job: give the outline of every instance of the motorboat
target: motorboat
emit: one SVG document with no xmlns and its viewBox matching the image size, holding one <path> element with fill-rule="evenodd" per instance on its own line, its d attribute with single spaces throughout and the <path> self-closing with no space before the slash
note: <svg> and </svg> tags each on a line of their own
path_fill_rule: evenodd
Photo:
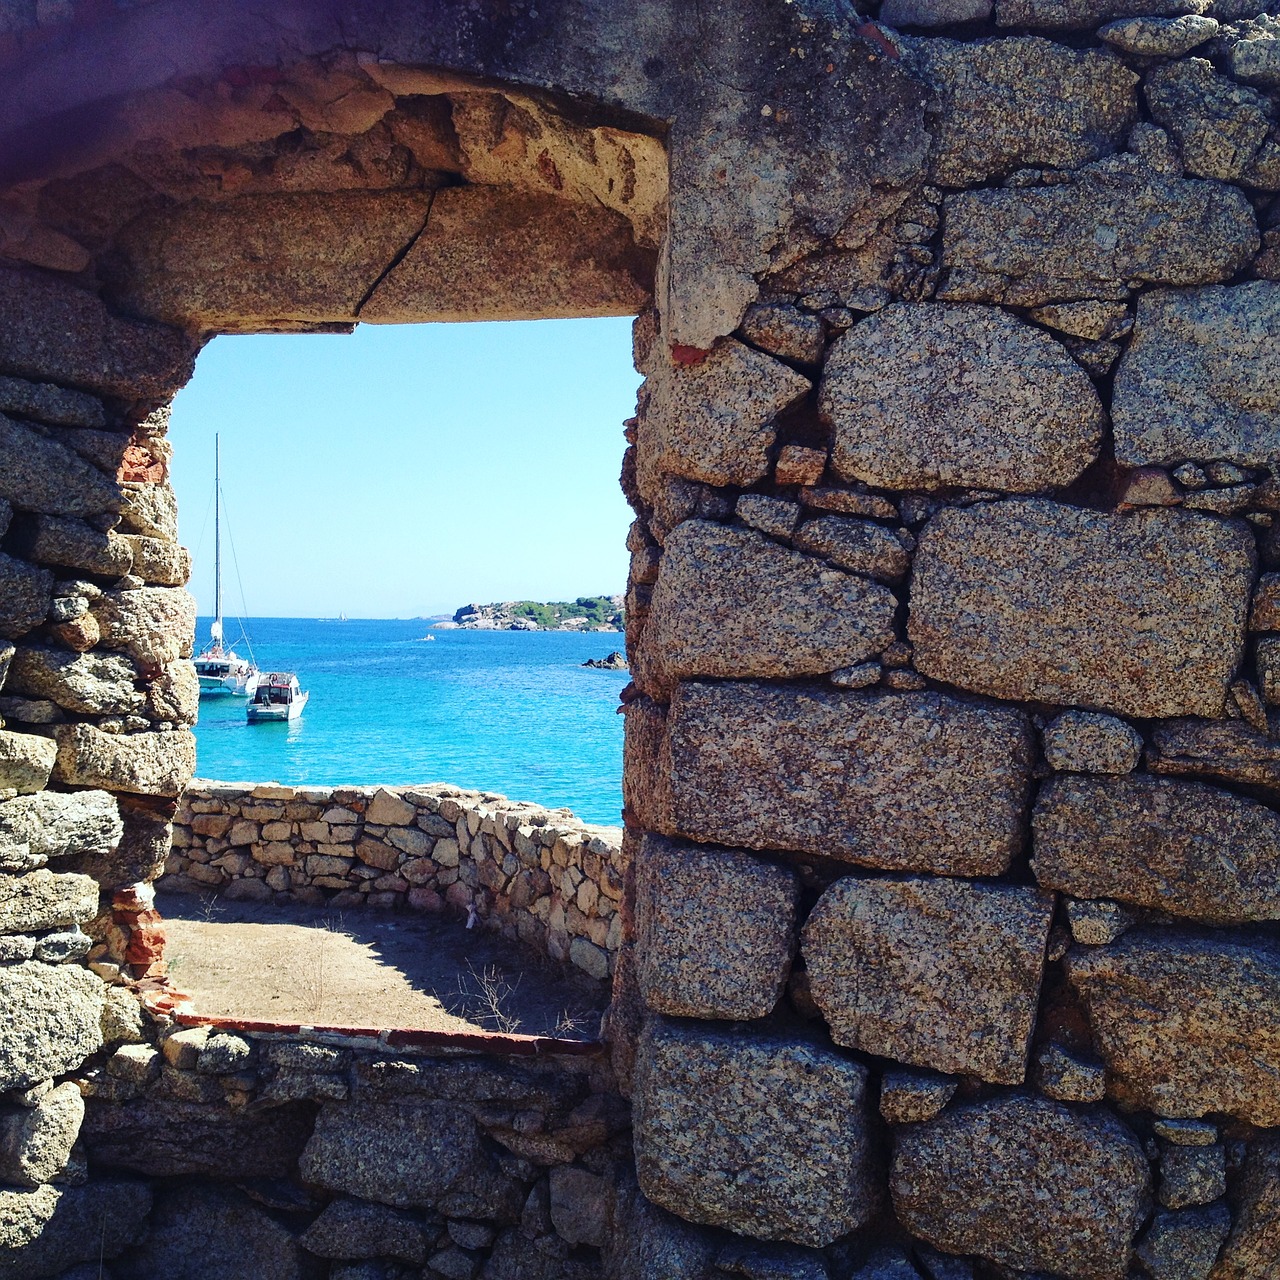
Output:
<svg viewBox="0 0 1280 1280">
<path fill-rule="evenodd" d="M 215 614 L 210 630 L 210 642 L 194 659 L 201 697 L 226 696 L 252 697 L 258 686 L 260 673 L 250 654 L 250 660 L 243 659 L 225 644 L 221 549 L 221 535 L 220 438 L 215 436 Z"/>
<path fill-rule="evenodd" d="M 247 721 L 251 723 L 292 721 L 300 716 L 308 701 L 309 693 L 301 689 L 296 674 L 288 672 L 261 673 L 258 678 L 256 689 L 247 704 Z"/>
</svg>

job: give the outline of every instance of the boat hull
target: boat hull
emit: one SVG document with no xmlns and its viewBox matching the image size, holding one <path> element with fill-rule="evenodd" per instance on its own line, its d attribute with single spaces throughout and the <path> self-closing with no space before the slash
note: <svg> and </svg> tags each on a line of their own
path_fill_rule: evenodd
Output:
<svg viewBox="0 0 1280 1280">
<path fill-rule="evenodd" d="M 261 704 L 250 702 L 246 709 L 248 723 L 280 723 L 295 720 L 300 716 L 308 700 L 308 694 L 304 693 L 287 704 Z"/>
</svg>

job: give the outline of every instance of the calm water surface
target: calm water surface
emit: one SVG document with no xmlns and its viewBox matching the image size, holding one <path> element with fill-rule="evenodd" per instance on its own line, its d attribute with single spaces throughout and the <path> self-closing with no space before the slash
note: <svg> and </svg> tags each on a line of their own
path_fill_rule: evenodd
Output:
<svg viewBox="0 0 1280 1280">
<path fill-rule="evenodd" d="M 437 781 L 500 792 L 511 798 L 568 807 L 590 823 L 620 823 L 623 717 L 614 713 L 628 673 L 583 669 L 581 662 L 623 647 L 617 633 L 435 631 L 424 621 L 253 619 L 245 624 L 262 669 L 293 670 L 312 697 L 300 719 L 288 724 L 246 724 L 243 698 L 203 699 L 197 728 L 198 776 L 236 782 L 274 780 L 290 784 L 409 784 Z M 209 619 L 199 620 L 199 644 L 208 641 Z M 227 619 L 228 638 L 238 635 L 238 623 Z"/>
</svg>

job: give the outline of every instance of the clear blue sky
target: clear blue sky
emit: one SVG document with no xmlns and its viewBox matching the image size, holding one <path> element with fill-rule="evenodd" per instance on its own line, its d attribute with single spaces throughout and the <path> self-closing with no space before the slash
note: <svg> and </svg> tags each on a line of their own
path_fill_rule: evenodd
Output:
<svg viewBox="0 0 1280 1280">
<path fill-rule="evenodd" d="M 633 413 L 639 376 L 631 365 L 630 319 L 360 327 L 351 335 L 222 336 L 201 352 L 193 379 L 175 400 L 170 433 L 182 541 L 197 555 L 191 585 L 202 615 L 213 612 L 213 434 L 221 433 L 223 491 L 243 583 L 246 616 L 391 618 L 450 613 L 463 604 L 518 598 L 555 599 L 623 591 L 627 567 L 624 539 L 631 516 L 618 486 L 624 420 Z M 224 594 L 228 615 L 241 613 L 240 592 L 224 536 Z"/>
</svg>

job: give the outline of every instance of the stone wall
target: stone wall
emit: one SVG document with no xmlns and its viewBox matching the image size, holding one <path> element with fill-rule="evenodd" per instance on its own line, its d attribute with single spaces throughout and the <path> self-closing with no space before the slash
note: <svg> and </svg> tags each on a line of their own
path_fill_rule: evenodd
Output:
<svg viewBox="0 0 1280 1280">
<path fill-rule="evenodd" d="M 275 784 L 237 785 L 196 780 L 185 790 L 174 822 L 173 849 L 157 887 L 168 892 L 214 892 L 232 900 L 411 910 L 467 917 L 603 979 L 611 975 L 623 935 L 620 909 L 625 873 L 620 829 L 584 825 L 567 810 L 552 811 L 496 795 L 436 785 L 416 788 L 290 788 Z"/>
<path fill-rule="evenodd" d="M 620 1172 L 602 1268 L 618 1280 L 985 1280 L 1053 1276 L 1082 1280 L 1272 1280 L 1279 1220 L 1280 750 L 1280 492 L 1276 363 L 1280 325 L 1280 26 L 1264 0 L 887 0 L 868 8 L 758 0 L 732 7 L 561 0 L 509 4 L 228 0 L 199 6 L 12 6 L 0 52 L 0 494 L 15 514 L 0 546 L 0 618 L 14 651 L 3 691 L 4 881 L 0 1078 L 24 1202 L 83 1227 L 119 1186 L 107 1160 L 37 1136 L 80 1126 L 67 1084 L 92 1075 L 129 989 L 166 1014 L 148 882 L 159 872 L 174 802 L 191 773 L 181 663 L 192 629 L 164 480 L 163 410 L 212 332 L 337 330 L 359 322 L 633 313 L 642 391 L 621 481 L 631 503 L 624 890 L 609 1037 L 615 1078 L 632 1099 L 634 1179 Z M 0 1234 L 0 1275 L 58 1275 L 55 1228 Z M 518 1275 L 571 1276 L 578 1260 L 511 1239 Z M 255 1179 L 256 1204 L 287 1218 L 294 1191 Z M 502 1254 L 442 1273 L 508 1275 Z M 192 1196 L 224 1195 L 213 1169 L 195 1171 Z M 276 1110 L 245 1074 L 257 1124 Z M 392 1171 L 417 1169 L 418 1151 L 394 1148 Z M 204 1274 L 168 1253 L 165 1275 Z"/>
</svg>

